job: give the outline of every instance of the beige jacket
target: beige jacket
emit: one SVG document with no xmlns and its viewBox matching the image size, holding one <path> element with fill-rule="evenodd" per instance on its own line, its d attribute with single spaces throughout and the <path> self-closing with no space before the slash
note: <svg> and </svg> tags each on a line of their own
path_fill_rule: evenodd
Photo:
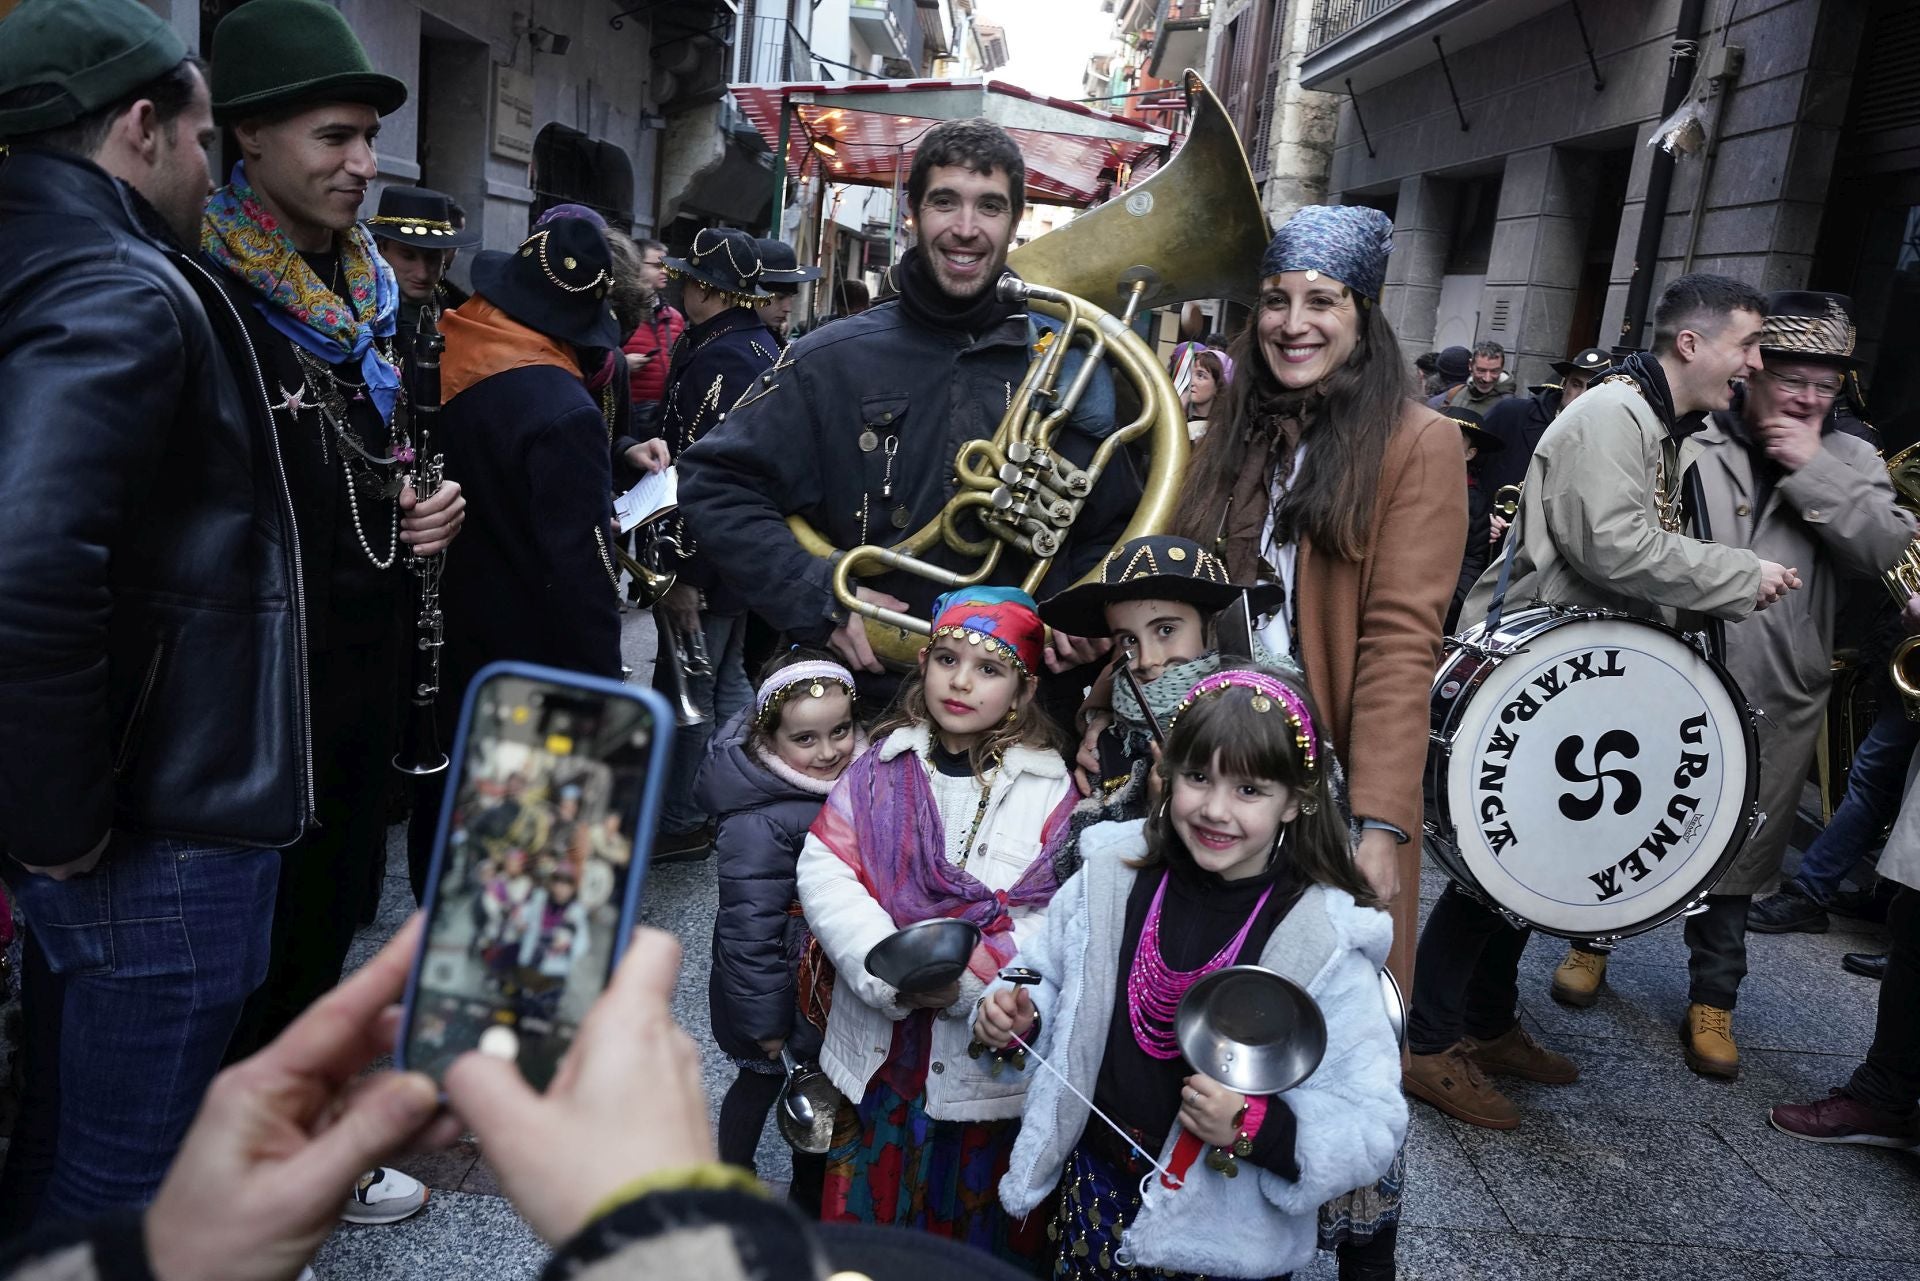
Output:
<svg viewBox="0 0 1920 1281">
<path fill-rule="evenodd" d="M 1752 612 L 1760 580 L 1760 557 L 1753 552 L 1666 532 L 1660 527 L 1654 480 L 1662 462 L 1666 428 L 1630 378 L 1608 378 L 1561 413 L 1540 438 L 1527 469 L 1521 504 L 1511 536 L 1519 539 L 1506 605 L 1509 613 L 1537 602 L 1614 609 L 1674 626 L 1692 625 L 1683 615 L 1694 612 L 1734 621 Z M 1470 593 L 1459 617 L 1463 628 L 1485 619 L 1504 557 L 1497 555 Z M 1704 449 L 1696 434 L 1679 445 L 1679 472 L 1693 464 Z"/>
<path fill-rule="evenodd" d="M 1717 414 L 1696 437 L 1704 449 L 1698 467 L 1707 513 L 1707 529 L 1718 543 L 1741 547 L 1798 571 L 1803 586 L 1726 631 L 1726 664 L 1756 716 L 1760 762 L 1758 805 L 1768 818 L 1714 888 L 1721 894 L 1764 894 L 1774 890 L 1827 706 L 1836 615 L 1849 579 L 1874 576 L 1892 564 L 1914 535 L 1914 520 L 1898 506 L 1882 458 L 1865 440 L 1829 431 L 1816 455 L 1799 470 L 1782 475 L 1758 510 L 1753 453 L 1735 434 L 1744 431 L 1737 418 Z"/>
</svg>

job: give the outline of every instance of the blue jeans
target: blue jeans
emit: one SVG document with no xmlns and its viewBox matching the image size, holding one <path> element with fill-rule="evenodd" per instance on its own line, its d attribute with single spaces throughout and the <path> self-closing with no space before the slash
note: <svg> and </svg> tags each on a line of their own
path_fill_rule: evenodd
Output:
<svg viewBox="0 0 1920 1281">
<path fill-rule="evenodd" d="M 1846 793 L 1825 828 L 1805 852 L 1798 871 L 1787 885 L 1822 906 L 1828 905 L 1851 870 L 1867 852 L 1883 828 L 1896 816 L 1902 798 L 1908 766 L 1920 737 L 1920 723 L 1907 718 L 1899 698 L 1889 689 L 1879 714 L 1858 747 L 1850 765 Z"/>
<path fill-rule="evenodd" d="M 28 957 L 24 976 L 27 1088 L 0 1189 L 0 1229 L 8 1230 L 150 1202 L 217 1070 L 246 998 L 264 980 L 280 857 L 277 851 L 206 845 L 115 830 L 101 864 L 92 873 L 62 882 L 8 868 L 8 877 L 28 927 Z"/>
<path fill-rule="evenodd" d="M 713 732 L 754 699 L 744 668 L 743 648 L 746 626 L 745 614 L 722 615 L 702 612 L 701 619 L 712 675 L 688 678 L 690 700 L 708 717 L 701 725 L 680 728 L 675 737 L 672 771 L 663 800 L 660 828 L 663 834 L 683 834 L 702 827 L 711 817 L 694 798 L 694 783 Z M 667 694 L 671 703 L 674 697 L 673 679 L 665 667 L 664 644 L 656 664 L 653 687 Z"/>
</svg>

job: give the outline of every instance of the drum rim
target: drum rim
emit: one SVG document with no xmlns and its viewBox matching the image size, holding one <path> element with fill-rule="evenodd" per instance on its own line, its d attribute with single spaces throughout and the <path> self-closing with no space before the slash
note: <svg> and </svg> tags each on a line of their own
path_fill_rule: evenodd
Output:
<svg viewBox="0 0 1920 1281">
<path fill-rule="evenodd" d="M 1759 750 L 1754 710 L 1724 662 L 1694 645 L 1691 635 L 1660 621 L 1618 611 L 1540 604 L 1506 615 L 1491 641 L 1508 652 L 1482 655 L 1452 696 L 1439 693 L 1466 641 L 1479 642 L 1485 623 L 1475 624 L 1446 639 L 1446 647 L 1430 691 L 1431 720 L 1427 775 L 1432 787 L 1434 818 L 1424 825 L 1435 858 L 1448 876 L 1506 915 L 1539 932 L 1572 940 L 1627 938 L 1654 930 L 1693 909 L 1723 878 L 1760 823 L 1757 811 Z M 1667 634 L 1704 662 L 1728 692 L 1746 751 L 1739 815 L 1727 845 L 1694 890 L 1644 919 L 1600 933 L 1573 930 L 1533 920 L 1501 902 L 1473 876 L 1458 843 L 1447 785 L 1447 770 L 1464 708 L 1484 684 L 1487 674 L 1523 652 L 1525 643 L 1558 627 L 1586 621 L 1620 621 L 1639 625 Z"/>
</svg>

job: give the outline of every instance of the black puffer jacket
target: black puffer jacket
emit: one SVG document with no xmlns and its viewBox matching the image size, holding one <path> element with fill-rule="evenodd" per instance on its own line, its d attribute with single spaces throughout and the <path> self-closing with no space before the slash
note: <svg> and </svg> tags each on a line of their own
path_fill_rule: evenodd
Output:
<svg viewBox="0 0 1920 1281">
<path fill-rule="evenodd" d="M 795 864 L 807 833 L 832 787 L 831 781 L 810 778 L 747 746 L 746 712 L 741 712 L 716 734 L 694 785 L 698 804 L 717 816 L 715 847 L 719 900 L 715 922 L 709 992 L 711 1021 L 715 1040 L 725 1052 L 737 1058 L 765 1058 L 756 1041 L 785 1037 L 794 1056 L 804 1061 L 818 1056 L 821 1032 L 796 1014 L 794 973 L 806 936 L 804 919 L 788 910 L 797 900 Z"/>
<path fill-rule="evenodd" d="M 300 570 L 290 498 L 258 373 L 224 354 L 247 351 L 241 324 L 205 269 L 178 248 L 151 207 L 90 162 L 70 156 L 21 150 L 0 165 L 0 600 L 0 850 L 29 865 L 60 865 L 85 855 L 113 825 L 195 840 L 283 847 L 302 835 L 310 808 Z"/>
</svg>

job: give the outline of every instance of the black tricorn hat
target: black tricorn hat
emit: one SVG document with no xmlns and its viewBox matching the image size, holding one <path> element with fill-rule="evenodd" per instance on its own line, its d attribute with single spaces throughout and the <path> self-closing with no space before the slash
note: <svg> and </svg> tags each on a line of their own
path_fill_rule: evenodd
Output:
<svg viewBox="0 0 1920 1281">
<path fill-rule="evenodd" d="M 667 257 L 664 261 L 669 273 L 722 292 L 741 305 L 751 306 L 772 297 L 759 286 L 763 266 L 755 239 L 744 231 L 731 228 L 703 228 L 696 232 L 689 252 L 685 258 Z"/>
<path fill-rule="evenodd" d="M 455 229 L 451 219 L 452 199 L 444 193 L 420 187 L 387 186 L 382 192 L 377 213 L 366 220 L 370 231 L 377 239 L 386 239 L 424 249 L 454 249 L 470 247 L 479 241 L 478 231 L 471 229 Z"/>
<path fill-rule="evenodd" d="M 822 275 L 818 268 L 800 266 L 794 248 L 782 240 L 762 238 L 755 241 L 763 268 L 760 280 L 763 286 L 781 292 L 795 292 L 799 284 L 815 281 Z"/>
<path fill-rule="evenodd" d="M 619 346 L 623 336 L 607 301 L 613 279 L 610 249 L 600 230 L 582 218 L 556 218 L 530 235 L 515 252 L 484 251 L 476 256 L 471 271 L 474 291 L 512 318 L 544 335 L 583 347 L 609 349 Z"/>
<path fill-rule="evenodd" d="M 1104 636 L 1110 631 L 1103 612 L 1108 603 L 1145 599 L 1170 600 L 1192 604 L 1208 617 L 1224 609 L 1245 591 L 1254 617 L 1274 613 L 1284 602 L 1284 589 L 1278 585 L 1244 585 L 1231 582 L 1222 561 L 1191 540 L 1168 535 L 1148 535 L 1119 544 L 1102 562 L 1094 579 L 1059 592 L 1038 606 L 1040 617 L 1049 626 L 1068 635 L 1087 637 Z"/>
<path fill-rule="evenodd" d="M 1612 357 L 1604 350 L 1597 347 L 1590 347 L 1579 352 L 1569 360 L 1552 362 L 1551 366 L 1555 372 L 1563 377 L 1575 373 L 1585 374 L 1589 378 L 1612 365 Z"/>
<path fill-rule="evenodd" d="M 1482 416 L 1477 412 L 1466 408 L 1447 406 L 1438 411 L 1444 417 L 1456 423 L 1469 443 L 1475 445 L 1481 455 L 1502 451 L 1505 447 L 1505 441 L 1484 429 Z"/>
<path fill-rule="evenodd" d="M 1767 297 L 1768 312 L 1759 342 L 1763 356 L 1774 356 L 1832 365 L 1844 369 L 1853 369 L 1859 364 L 1855 357 L 1856 331 L 1850 314 L 1851 302 L 1845 295 L 1814 291 L 1781 291 Z"/>
</svg>

